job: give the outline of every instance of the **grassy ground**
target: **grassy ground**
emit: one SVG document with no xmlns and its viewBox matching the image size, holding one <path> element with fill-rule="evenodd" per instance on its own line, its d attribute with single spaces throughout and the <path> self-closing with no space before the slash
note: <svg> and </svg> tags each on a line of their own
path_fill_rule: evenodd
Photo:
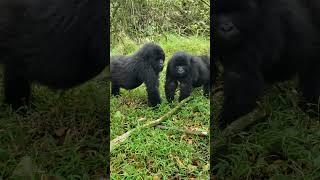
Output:
<svg viewBox="0 0 320 180">
<path fill-rule="evenodd" d="M 217 139 L 222 139 L 222 143 L 217 145 L 219 163 L 215 167 L 219 169 L 218 174 L 221 179 L 301 179 L 320 179 L 320 131 L 319 117 L 310 118 L 297 107 L 298 97 L 294 82 L 280 83 L 278 87 L 273 87 L 267 91 L 267 95 L 261 99 L 261 103 L 268 115 L 249 129 L 233 136 L 234 137 L 223 138 L 217 135 Z M 221 106 L 221 96 L 216 96 L 213 106 L 216 115 Z"/>
<path fill-rule="evenodd" d="M 208 179 L 209 159 L 209 138 L 172 131 L 155 128 L 148 128 L 135 133 L 120 146 L 111 153 L 111 179 L 122 179 L 126 178 L 135 179 L 184 178 L 196 177 L 202 179 Z M 136 89 L 129 91 L 121 89 L 121 97 L 111 97 L 111 140 L 131 129 L 152 120 L 159 118 L 171 109 L 178 103 L 177 100 L 172 104 L 168 104 L 165 99 L 164 90 L 164 83 L 165 71 L 162 71 L 160 79 L 160 92 L 163 102 L 158 109 L 154 110 L 148 107 L 145 86 L 143 85 Z M 209 130 L 209 100 L 202 96 L 202 88 L 195 90 L 192 95 L 194 98 L 188 102 L 174 115 L 161 124 L 164 126 L 184 128 L 194 130 Z M 192 54 L 209 54 L 209 39 L 198 37 L 181 37 L 170 35 L 167 40 L 163 37 L 156 41 L 164 50 L 166 54 L 166 63 L 175 51 L 179 50 L 188 52 Z M 140 47 L 132 41 L 128 41 L 124 44 L 120 44 L 112 48 L 112 54 L 130 54 Z"/>
<path fill-rule="evenodd" d="M 33 104 L 36 108 L 30 109 L 23 115 L 13 112 L 8 108 L 1 106 L 0 115 L 0 179 L 6 179 L 15 177 L 20 174 L 38 177 L 42 175 L 50 175 L 64 177 L 68 179 L 92 179 L 106 175 L 105 174 L 107 166 L 108 144 L 103 140 L 106 140 L 106 126 L 104 126 L 107 117 L 108 93 L 108 85 L 100 79 L 107 73 L 105 72 L 100 76 L 80 86 L 65 92 L 54 92 L 42 86 L 33 86 Z M 0 98 L 2 103 L 3 95 L 3 89 L 1 86 L 0 91 L 1 95 Z M 0 79 L 2 79 L 2 71 L 0 71 Z M 23 166 L 31 167 L 31 169 L 25 168 Z"/>
</svg>

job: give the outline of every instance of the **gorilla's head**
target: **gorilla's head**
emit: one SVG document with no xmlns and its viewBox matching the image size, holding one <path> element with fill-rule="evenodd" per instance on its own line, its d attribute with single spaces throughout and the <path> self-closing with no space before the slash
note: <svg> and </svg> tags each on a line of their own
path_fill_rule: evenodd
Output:
<svg viewBox="0 0 320 180">
<path fill-rule="evenodd" d="M 257 1 L 259 0 L 217 0 L 215 13 L 214 32 L 216 35 L 216 49 L 218 54 L 224 54 L 228 53 L 234 49 L 238 48 L 242 46 L 243 41 L 247 41 L 251 38 L 254 38 L 254 35 L 261 20 L 259 16 L 260 10 L 260 5 Z"/>
<path fill-rule="evenodd" d="M 147 63 L 151 65 L 155 72 L 160 72 L 163 70 L 165 58 L 165 54 L 163 50 L 159 45 L 152 43 L 146 43 L 138 52 L 138 57 L 139 57 L 145 61 Z"/>
<path fill-rule="evenodd" d="M 172 76 L 176 78 L 182 78 L 189 74 L 191 69 L 191 56 L 185 53 L 179 52 L 178 52 L 173 55 L 168 64 L 168 70 L 171 76 Z"/>
</svg>

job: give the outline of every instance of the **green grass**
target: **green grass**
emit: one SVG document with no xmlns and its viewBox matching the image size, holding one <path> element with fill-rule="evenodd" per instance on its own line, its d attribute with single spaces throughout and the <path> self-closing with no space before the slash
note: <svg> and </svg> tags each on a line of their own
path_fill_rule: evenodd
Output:
<svg viewBox="0 0 320 180">
<path fill-rule="evenodd" d="M 106 139 L 107 129 L 104 125 L 106 120 L 108 109 L 108 84 L 100 79 L 108 73 L 104 72 L 98 77 L 80 86 L 64 92 L 50 90 L 42 86 L 35 85 L 33 88 L 33 102 L 34 108 L 27 110 L 25 115 L 13 112 L 10 108 L 1 105 L 0 118 L 0 179 L 14 178 L 17 174 L 21 173 L 25 175 L 30 174 L 37 177 L 45 175 L 49 175 L 63 177 L 69 179 L 93 179 L 105 175 L 107 166 L 108 144 L 104 140 Z M 31 159 L 32 163 L 32 170 L 27 170 L 21 167 L 21 165 L 31 166 L 28 162 L 22 159 Z M 1 86 L 0 91 L 1 94 L 0 98 L 2 103 L 3 97 L 3 89 Z M 0 79 L 3 79 L 3 75 L 1 70 Z"/>
<path fill-rule="evenodd" d="M 155 128 L 146 128 L 132 135 L 119 147 L 111 153 L 111 179 L 152 179 L 161 178 L 165 179 L 172 178 L 190 178 L 194 177 L 202 179 L 208 179 L 209 159 L 209 138 L 172 131 Z M 171 109 L 177 105 L 177 97 L 174 103 L 170 104 L 165 100 L 164 87 L 165 69 L 160 76 L 160 92 L 163 103 L 156 109 L 149 108 L 147 104 L 147 98 L 145 86 L 141 85 L 140 87 L 130 91 L 121 89 L 121 97 L 111 97 L 111 140 L 129 130 L 156 119 L 162 116 Z M 184 128 L 194 130 L 209 130 L 209 121 L 210 109 L 209 100 L 202 95 L 202 88 L 198 88 L 192 93 L 193 99 L 185 104 L 179 111 L 162 123 L 163 126 Z M 164 37 L 155 40 L 164 50 L 166 54 L 166 64 L 174 52 L 179 51 L 184 51 L 196 55 L 209 54 L 209 39 L 201 37 L 181 37 L 173 35 L 166 35 L 167 39 Z M 128 39 L 125 44 L 119 44 L 111 49 L 112 55 L 123 54 L 131 54 L 144 43 L 136 44 Z"/>
<path fill-rule="evenodd" d="M 218 168 L 218 176 L 222 179 L 320 179 L 320 130 L 319 117 L 310 118 L 297 107 L 298 96 L 294 88 L 296 83 L 292 82 L 280 83 L 281 90 L 273 86 L 260 101 L 263 107 L 267 111 L 267 116 L 260 122 L 256 124 L 248 130 L 234 135 L 233 137 L 223 138 L 219 135 L 216 138 L 222 139 L 222 143 L 218 144 L 216 148 L 218 152 L 218 164 L 214 167 Z M 213 106 L 215 115 L 221 107 L 221 96 L 215 96 Z"/>
</svg>

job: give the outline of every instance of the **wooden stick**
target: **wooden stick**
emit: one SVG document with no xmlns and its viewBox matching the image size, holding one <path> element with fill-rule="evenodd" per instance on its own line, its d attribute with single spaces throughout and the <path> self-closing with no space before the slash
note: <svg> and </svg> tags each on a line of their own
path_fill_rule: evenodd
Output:
<svg viewBox="0 0 320 180">
<path fill-rule="evenodd" d="M 236 120 L 226 127 L 221 133 L 222 136 L 225 137 L 231 136 L 237 133 L 242 131 L 246 128 L 254 123 L 266 115 L 266 112 L 260 108 L 256 108 L 256 109 L 248 114 Z M 211 140 L 213 147 L 221 142 L 218 140 Z M 213 136 L 218 134 L 217 131 L 217 127 L 215 127 L 212 133 L 213 133 Z M 217 124 L 216 122 L 215 124 Z"/>
<path fill-rule="evenodd" d="M 240 132 L 260 119 L 266 115 L 266 112 L 260 109 L 261 108 L 256 108 L 255 110 L 244 116 L 238 119 L 233 122 L 223 130 L 222 135 L 225 136 L 229 136 L 236 133 Z"/>
<path fill-rule="evenodd" d="M 162 129 L 181 132 L 188 134 L 197 135 L 204 136 L 208 136 L 208 132 L 206 131 L 193 131 L 181 128 L 173 127 L 169 127 L 158 125 L 155 127 Z"/>
<path fill-rule="evenodd" d="M 229 137 L 243 130 L 254 123 L 258 120 L 266 115 L 266 112 L 260 108 L 256 108 L 255 110 L 244 116 L 240 118 L 233 122 L 222 131 L 221 135 L 224 137 Z M 212 155 L 211 163 L 213 164 L 212 166 L 216 165 L 217 161 L 218 163 L 217 155 L 218 151 L 222 151 L 221 150 L 217 150 L 217 148 L 221 142 L 225 140 L 223 139 L 211 139 L 210 142 L 210 147 Z M 218 132 L 217 134 L 217 127 L 215 127 L 212 133 L 211 137 L 215 138 L 214 137 L 219 134 Z M 216 175 L 216 170 L 212 170 L 211 173 L 212 175 Z"/>
<path fill-rule="evenodd" d="M 222 91 L 223 91 L 223 86 L 221 85 L 219 86 L 215 88 L 214 88 L 212 92 L 213 92 L 213 96 L 214 95 L 219 92 Z"/>
<path fill-rule="evenodd" d="M 167 118 L 174 114 L 176 111 L 182 107 L 182 105 L 192 99 L 190 95 L 189 97 L 181 101 L 177 106 L 167 113 L 158 119 L 145 124 L 139 127 L 134 128 L 125 133 L 124 134 L 117 137 L 110 142 L 110 152 L 120 145 L 123 142 L 134 132 L 143 128 L 156 126 L 157 125 L 159 124 Z"/>
</svg>

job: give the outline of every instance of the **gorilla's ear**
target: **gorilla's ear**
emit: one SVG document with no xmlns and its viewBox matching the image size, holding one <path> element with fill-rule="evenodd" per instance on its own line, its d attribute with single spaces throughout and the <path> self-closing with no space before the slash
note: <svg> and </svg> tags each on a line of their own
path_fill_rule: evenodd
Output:
<svg viewBox="0 0 320 180">
<path fill-rule="evenodd" d="M 142 48 L 139 50 L 138 51 L 134 56 L 140 60 L 147 61 L 149 61 L 149 56 L 148 49 L 146 48 Z"/>
<path fill-rule="evenodd" d="M 146 51 L 142 53 L 141 58 L 145 60 L 146 61 L 150 62 L 151 60 L 150 53 L 149 53 Z"/>
</svg>

